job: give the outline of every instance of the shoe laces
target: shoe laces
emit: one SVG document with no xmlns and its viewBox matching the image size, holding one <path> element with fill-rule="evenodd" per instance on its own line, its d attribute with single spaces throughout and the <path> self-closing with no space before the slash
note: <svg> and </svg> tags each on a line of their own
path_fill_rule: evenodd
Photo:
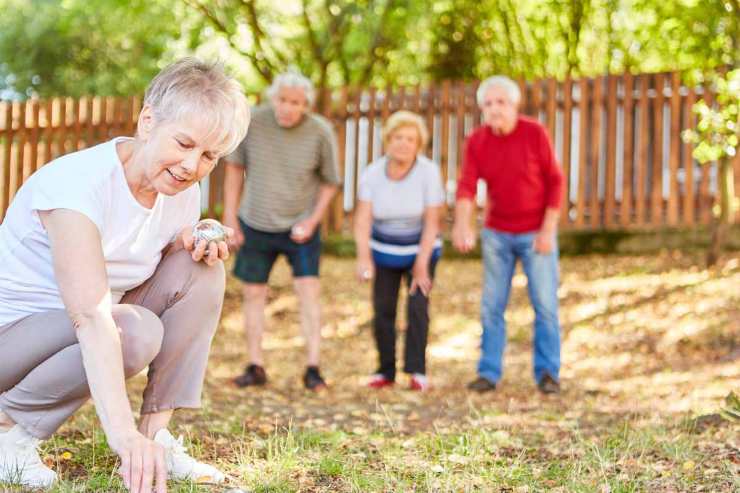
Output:
<svg viewBox="0 0 740 493">
<path fill-rule="evenodd" d="M 194 458 L 189 455 L 185 446 L 184 445 L 184 438 L 182 434 L 176 439 L 174 439 L 168 442 L 165 446 L 166 450 L 170 453 L 174 462 L 184 462 L 188 465 L 192 465 L 196 462 Z"/>
<path fill-rule="evenodd" d="M 38 453 L 38 447 L 41 441 L 37 438 L 29 435 L 20 438 L 15 441 L 15 444 L 20 447 L 19 455 L 24 458 L 26 465 L 31 466 L 44 465 Z"/>
</svg>

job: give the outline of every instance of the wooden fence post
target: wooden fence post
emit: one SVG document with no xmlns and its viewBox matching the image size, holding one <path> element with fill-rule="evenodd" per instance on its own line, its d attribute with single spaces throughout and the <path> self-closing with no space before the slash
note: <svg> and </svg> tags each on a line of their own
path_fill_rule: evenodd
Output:
<svg viewBox="0 0 740 493">
<path fill-rule="evenodd" d="M 680 142 L 680 131 L 696 124 L 691 108 L 700 95 L 710 106 L 714 100 L 710 88 L 682 87 L 679 72 L 669 73 L 612 76 L 559 82 L 553 78 L 531 81 L 517 80 L 522 94 L 520 112 L 541 118 L 555 144 L 562 142 L 561 162 L 565 178 L 562 227 L 593 228 L 678 226 L 711 223 L 715 197 L 710 185 L 711 166 L 702 166 L 699 172 L 691 155 L 692 145 Z M 331 93 L 327 91 L 321 113 L 333 122 L 338 138 L 341 173 L 351 181 L 335 198 L 324 226 L 327 231 L 339 232 L 345 229 L 344 190 L 355 196 L 363 158 L 373 161 L 377 128 L 394 111 L 403 108 L 420 113 L 426 120 L 432 139 L 429 153 L 438 160 L 446 187 L 454 188 L 464 156 L 464 144 L 471 117 L 473 128 L 481 125 L 481 113 L 475 97 L 480 82 L 469 83 L 445 81 L 438 85 L 399 87 L 395 93 L 391 86 L 381 92 L 374 88 L 340 89 L 338 110 L 332 107 Z M 39 167 L 62 154 L 92 146 L 118 135 L 133 135 L 142 97 L 99 97 L 55 98 L 44 101 L 0 102 L 0 219 L 18 188 Z M 221 169 L 216 168 L 210 177 L 209 214 L 214 215 L 222 199 Z M 367 141 L 362 140 L 360 121 L 367 119 Z M 352 121 L 353 141 L 347 143 L 347 122 Z M 578 129 L 573 124 L 576 112 L 580 115 Z M 355 158 L 346 163 L 347 152 Z M 740 169 L 737 178 L 740 188 Z"/>
</svg>

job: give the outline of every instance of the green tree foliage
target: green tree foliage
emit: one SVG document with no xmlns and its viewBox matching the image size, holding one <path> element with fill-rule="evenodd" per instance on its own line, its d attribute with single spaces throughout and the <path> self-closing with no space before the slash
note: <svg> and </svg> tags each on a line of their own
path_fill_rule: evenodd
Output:
<svg viewBox="0 0 740 493">
<path fill-rule="evenodd" d="M 718 219 L 708 257 L 708 264 L 713 265 L 717 260 L 724 242 L 724 236 L 728 225 L 733 223 L 738 200 L 735 194 L 734 185 L 733 160 L 736 156 L 740 141 L 740 69 L 729 72 L 726 77 L 717 77 L 715 81 L 716 105 L 708 105 L 703 99 L 692 108 L 698 116 L 697 129 L 687 129 L 683 134 L 684 140 L 696 144 L 692 155 L 702 164 L 718 162 L 718 176 L 719 204 Z"/>
<path fill-rule="evenodd" d="M 709 69 L 724 65 L 737 65 L 740 60 L 740 0 L 517 0 L 435 0 L 430 3 L 432 34 L 428 39 L 431 61 L 428 66 L 429 77 L 438 78 L 443 75 L 458 78 L 482 77 L 492 73 L 503 73 L 525 78 L 578 76 L 611 73 L 696 69 Z"/>
<path fill-rule="evenodd" d="M 200 35 L 208 27 L 221 36 L 236 53 L 251 64 L 263 83 L 269 83 L 276 74 L 293 64 L 313 77 L 320 88 L 342 85 L 365 85 L 378 79 L 385 80 L 393 78 L 390 67 L 401 51 L 409 49 L 406 33 L 414 13 L 421 15 L 423 3 L 406 0 L 303 0 L 281 4 L 254 0 L 224 0 L 217 3 L 204 0 L 182 0 L 200 19 L 191 32 L 191 42 L 195 47 L 201 40 Z"/>
<path fill-rule="evenodd" d="M 665 2 L 650 0 L 633 0 L 636 23 L 631 25 L 625 22 L 623 31 L 627 32 L 634 47 L 635 61 L 640 62 L 638 66 L 648 70 L 698 68 L 710 68 L 722 65 L 737 65 L 740 61 L 740 0 L 676 0 Z"/>
<path fill-rule="evenodd" d="M 415 84 L 427 80 L 481 78 L 497 72 L 520 78 L 564 77 L 611 73 L 695 69 L 705 70 L 740 63 L 740 0 L 280 0 L 0 0 L 0 91 L 9 87 L 25 95 L 129 94 L 142 91 L 150 77 L 177 55 L 193 52 L 221 58 L 242 77 L 250 91 L 257 91 L 288 66 L 295 66 L 311 76 L 320 88 L 353 85 Z"/>
<path fill-rule="evenodd" d="M 430 48 L 430 62 L 427 69 L 430 78 L 437 81 L 449 79 L 473 79 L 476 75 L 477 62 L 482 43 L 482 36 L 479 19 L 483 13 L 480 0 L 455 0 L 451 2 L 437 2 L 434 7 L 435 11 L 429 34 L 432 41 Z"/>
<path fill-rule="evenodd" d="M 171 4 L 154 0 L 0 0 L 0 90 L 12 90 L 21 95 L 37 94 L 43 97 L 54 95 L 78 96 L 83 94 L 120 95 L 140 93 L 164 62 L 168 44 L 179 35 L 177 19 Z"/>
</svg>

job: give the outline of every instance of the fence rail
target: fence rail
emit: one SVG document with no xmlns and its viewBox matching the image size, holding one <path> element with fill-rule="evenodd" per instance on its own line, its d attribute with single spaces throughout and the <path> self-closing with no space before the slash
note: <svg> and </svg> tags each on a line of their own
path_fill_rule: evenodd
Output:
<svg viewBox="0 0 740 493">
<path fill-rule="evenodd" d="M 716 200 L 716 166 L 700 166 L 691 158 L 692 145 L 681 142 L 680 131 L 696 123 L 691 107 L 699 97 L 711 102 L 712 94 L 703 87 L 688 87 L 681 82 L 680 73 L 632 74 L 559 81 L 552 79 L 519 82 L 522 93 L 521 112 L 539 119 L 549 131 L 566 177 L 564 210 L 561 218 L 562 228 L 583 229 L 650 228 L 706 224 L 712 221 L 712 208 Z M 446 81 L 441 84 L 380 90 L 373 88 L 345 88 L 324 94 L 322 113 L 332 121 L 337 135 L 345 186 L 333 203 L 323 228 L 335 232 L 346 230 L 356 198 L 357 180 L 365 166 L 382 154 L 380 128 L 389 114 L 400 109 L 414 110 L 424 117 L 432 135 L 428 155 L 440 165 L 451 206 L 462 161 L 464 139 L 482 120 L 474 97 L 479 84 Z M 116 135 L 133 135 L 141 98 L 84 97 L 79 99 L 59 98 L 47 101 L 0 102 L 0 218 L 23 181 L 43 164 L 60 155 L 102 142 Z M 220 164 L 203 184 L 204 207 L 209 215 L 217 214 L 223 193 L 223 170 Z M 736 179 L 740 190 L 740 157 L 735 159 Z M 478 197 L 485 197 L 482 186 Z"/>
</svg>

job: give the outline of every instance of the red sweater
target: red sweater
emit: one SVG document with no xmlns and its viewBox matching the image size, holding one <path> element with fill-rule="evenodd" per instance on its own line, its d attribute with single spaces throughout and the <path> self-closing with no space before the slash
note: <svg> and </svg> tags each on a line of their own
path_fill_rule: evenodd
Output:
<svg viewBox="0 0 740 493">
<path fill-rule="evenodd" d="M 561 203 L 563 174 L 555 158 L 552 146 L 544 128 L 535 120 L 520 116 L 513 132 L 507 135 L 495 135 L 487 124 L 474 131 L 467 140 L 463 167 L 457 190 L 457 199 L 475 199 L 478 178 L 486 181 L 488 197 L 486 227 L 513 233 L 519 233 L 540 230 L 546 208 L 559 209 Z"/>
</svg>

